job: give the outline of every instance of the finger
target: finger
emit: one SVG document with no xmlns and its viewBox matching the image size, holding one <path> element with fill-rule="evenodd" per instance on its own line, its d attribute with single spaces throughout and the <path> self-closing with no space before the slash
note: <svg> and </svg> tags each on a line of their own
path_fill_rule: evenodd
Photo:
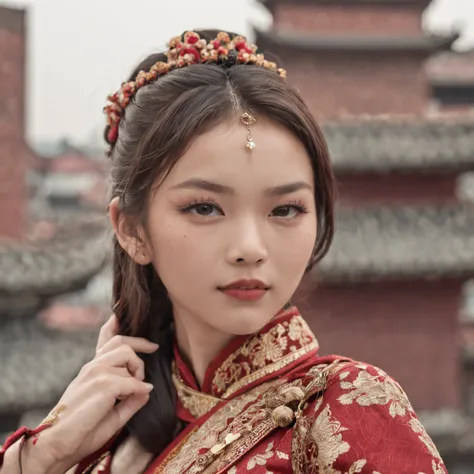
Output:
<svg viewBox="0 0 474 474">
<path fill-rule="evenodd" d="M 106 323 L 101 327 L 96 348 L 96 351 L 98 351 L 111 339 L 118 333 L 119 327 L 117 317 L 113 313 Z"/>
<path fill-rule="evenodd" d="M 125 378 L 129 377 L 133 377 L 134 375 L 130 373 L 130 372 L 127 368 L 121 367 L 111 367 L 108 369 L 108 373 L 122 377 L 126 377 Z M 145 379 L 141 379 L 142 381 Z"/>
<path fill-rule="evenodd" d="M 142 396 L 147 395 L 153 390 L 153 385 L 145 382 L 139 381 L 134 378 L 128 378 L 113 376 L 109 378 L 110 384 L 110 389 L 115 399 L 124 399 L 134 395 Z"/>
<path fill-rule="evenodd" d="M 148 394 L 144 395 L 137 395 L 131 396 L 125 399 L 116 405 L 114 409 L 113 413 L 109 414 L 104 421 L 106 423 L 111 422 L 114 426 L 114 431 L 120 430 L 139 410 L 145 406 L 149 399 L 149 395 Z"/>
<path fill-rule="evenodd" d="M 145 405 L 143 398 L 148 399 L 153 386 L 137 380 L 131 377 L 124 377 L 107 374 L 108 375 L 97 380 L 96 383 L 88 386 L 84 385 L 83 390 L 77 391 L 71 394 L 65 402 L 70 408 L 63 414 L 67 414 L 70 419 L 88 431 L 93 430 L 99 430 L 104 425 L 103 420 L 108 419 L 112 413 L 116 420 L 115 408 L 120 404 L 131 398 L 139 397 Z M 81 407 L 80 411 L 76 409 L 72 407 Z M 124 399 L 119 403 L 116 401 L 120 399 Z"/>
<path fill-rule="evenodd" d="M 96 358 L 90 363 L 94 366 L 99 365 L 110 367 L 118 367 L 125 368 L 135 377 L 141 380 L 143 380 L 145 376 L 144 367 L 144 363 L 137 355 L 129 345 L 123 345 L 113 350 L 95 357 Z"/>
<path fill-rule="evenodd" d="M 140 353 L 153 353 L 158 349 L 158 345 L 144 338 L 116 335 L 106 342 L 97 353 L 102 354 L 113 350 L 123 345 L 127 345 L 131 347 L 135 352 Z"/>
</svg>

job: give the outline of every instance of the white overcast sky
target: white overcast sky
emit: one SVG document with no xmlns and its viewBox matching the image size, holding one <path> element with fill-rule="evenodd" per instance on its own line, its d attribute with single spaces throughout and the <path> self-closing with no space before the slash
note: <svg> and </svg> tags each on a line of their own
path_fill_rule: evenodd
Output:
<svg viewBox="0 0 474 474">
<path fill-rule="evenodd" d="M 114 91 L 136 63 L 148 53 L 164 46 L 168 39 L 186 29 L 205 27 L 213 27 L 250 34 L 252 24 L 264 26 L 269 24 L 269 19 L 263 9 L 252 0 L 185 0 L 175 1 L 141 0 L 0 0 L 0 4 L 27 7 L 29 11 L 28 26 L 29 30 L 28 47 L 28 137 L 33 140 L 53 140 L 66 136 L 77 142 L 99 136 L 103 122 L 102 111 L 105 95 Z M 460 48 L 474 47 L 474 0 L 434 0 L 425 16 L 426 26 L 431 29 L 444 30 L 461 27 L 464 33 L 462 41 L 456 45 Z"/>
</svg>

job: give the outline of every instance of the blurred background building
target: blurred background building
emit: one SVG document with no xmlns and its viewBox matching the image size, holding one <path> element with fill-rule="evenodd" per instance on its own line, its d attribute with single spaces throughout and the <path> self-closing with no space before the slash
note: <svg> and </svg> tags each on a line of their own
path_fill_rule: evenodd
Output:
<svg viewBox="0 0 474 474">
<path fill-rule="evenodd" d="M 422 16 L 430 0 L 259 0 L 274 18 L 270 29 L 254 28 L 254 37 L 261 48 L 276 55 L 324 127 L 337 175 L 340 193 L 335 244 L 326 259 L 308 277 L 297 299 L 327 353 L 339 353 L 380 366 L 401 382 L 454 474 L 474 472 L 474 251 L 474 89 L 474 52 L 452 50 L 461 31 L 433 34 L 422 29 Z M 107 164 L 93 147 L 77 147 L 61 139 L 54 146 L 28 147 L 25 138 L 25 10 L 0 7 L 0 80 L 4 86 L 0 91 L 0 327 L 0 434 L 41 416 L 51 406 L 93 351 L 96 327 L 110 311 L 111 280 L 104 212 Z"/>
<path fill-rule="evenodd" d="M 0 149 L 0 414 L 0 433 L 8 433 L 31 416 L 36 424 L 52 406 L 83 364 L 90 359 L 95 342 L 97 325 L 110 310 L 110 275 L 107 268 L 104 209 L 106 180 L 103 162 L 61 143 L 54 156 L 39 155 L 28 146 L 25 140 L 26 23 L 24 10 L 0 6 Z"/>
</svg>

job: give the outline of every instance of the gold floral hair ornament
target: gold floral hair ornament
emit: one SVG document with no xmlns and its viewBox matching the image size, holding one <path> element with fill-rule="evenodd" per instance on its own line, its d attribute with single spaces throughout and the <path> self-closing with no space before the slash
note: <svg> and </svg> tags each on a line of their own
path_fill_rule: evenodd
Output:
<svg viewBox="0 0 474 474">
<path fill-rule="evenodd" d="M 104 108 L 107 118 L 108 130 L 107 139 L 112 147 L 118 139 L 118 131 L 120 122 L 124 115 L 126 108 L 139 89 L 153 82 L 173 70 L 196 64 L 220 64 L 230 66 L 234 64 L 247 64 L 259 66 L 274 71 L 282 78 L 286 78 L 286 71 L 278 67 L 276 63 L 266 60 L 263 54 L 257 53 L 256 45 L 249 45 L 245 37 L 241 36 L 230 37 L 228 33 L 220 32 L 214 40 L 209 41 L 200 38 L 199 33 L 188 31 L 181 37 L 175 37 L 169 42 L 166 54 L 167 62 L 161 61 L 154 64 L 148 72 L 142 70 L 137 75 L 135 80 L 123 83 L 119 91 L 107 97 L 108 103 Z M 247 141 L 247 147 L 251 149 L 255 148 L 255 142 L 251 139 L 250 130 L 251 124 L 247 124 L 250 137 Z"/>
</svg>

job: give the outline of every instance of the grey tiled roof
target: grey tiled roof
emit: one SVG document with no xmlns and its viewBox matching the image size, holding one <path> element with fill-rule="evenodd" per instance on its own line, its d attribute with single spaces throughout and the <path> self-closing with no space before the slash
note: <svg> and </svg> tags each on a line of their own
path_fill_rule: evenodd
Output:
<svg viewBox="0 0 474 474">
<path fill-rule="evenodd" d="M 446 51 L 433 56 L 426 62 L 426 70 L 431 83 L 438 86 L 474 86 L 474 48 L 471 49 L 464 51 Z"/>
<path fill-rule="evenodd" d="M 391 4 L 412 5 L 410 4 L 419 5 L 426 5 L 428 2 L 428 0 L 256 0 L 264 5 L 269 5 L 286 3 L 301 4 L 309 3 L 320 4 L 333 4 L 338 5 L 364 3 L 378 3 L 382 4 L 387 3 Z"/>
<path fill-rule="evenodd" d="M 474 275 L 474 209 L 457 205 L 449 205 L 441 207 L 405 207 L 341 210 L 338 215 L 335 239 L 332 248 L 328 254 L 314 271 L 315 276 L 321 275 L 326 280 L 386 278 L 416 276 L 434 277 L 439 276 Z"/>
<path fill-rule="evenodd" d="M 382 172 L 394 170 L 458 170 L 462 171 L 474 169 L 474 116 L 461 119 L 437 120 L 391 119 L 355 120 L 323 125 L 324 134 L 327 140 L 334 166 L 337 171 L 369 171 Z"/>
<path fill-rule="evenodd" d="M 2 322 L 0 334 L 0 413 L 13 412 L 21 413 L 27 410 L 51 406 L 56 403 L 64 390 L 77 374 L 81 367 L 93 356 L 97 336 L 92 332 L 75 333 L 63 332 L 48 329 L 40 322 L 34 319 L 12 319 Z"/>
<path fill-rule="evenodd" d="M 402 33 L 397 37 L 390 35 L 383 36 L 375 35 L 370 36 L 362 34 L 355 35 L 339 34 L 311 34 L 273 29 L 269 31 L 264 31 L 254 27 L 257 45 L 264 50 L 270 50 L 284 47 L 302 51 L 350 51 L 359 52 L 388 51 L 404 51 L 429 52 L 449 49 L 459 37 L 459 33 L 455 33 L 449 36 L 437 35 L 424 35 L 408 36 Z"/>
<path fill-rule="evenodd" d="M 33 294 L 20 294 L 22 295 L 15 294 L 11 295 L 5 294 L 0 294 L 0 318 L 7 317 L 22 317 L 31 316 L 37 313 L 41 309 L 44 304 L 43 298 Z"/>
<path fill-rule="evenodd" d="M 11 297 L 17 295 L 53 296 L 73 291 L 86 285 L 90 278 L 102 268 L 107 256 L 107 240 L 103 228 L 100 224 L 97 228 L 84 230 L 80 226 L 74 231 L 67 233 L 61 233 L 50 241 L 38 243 L 0 244 L 0 297 Z"/>
</svg>

